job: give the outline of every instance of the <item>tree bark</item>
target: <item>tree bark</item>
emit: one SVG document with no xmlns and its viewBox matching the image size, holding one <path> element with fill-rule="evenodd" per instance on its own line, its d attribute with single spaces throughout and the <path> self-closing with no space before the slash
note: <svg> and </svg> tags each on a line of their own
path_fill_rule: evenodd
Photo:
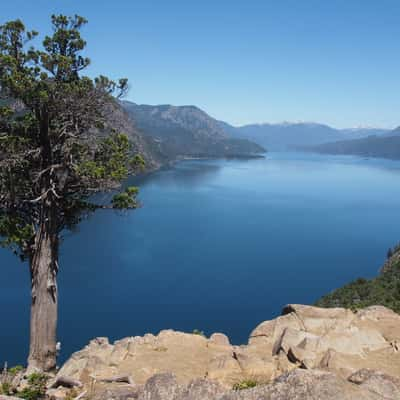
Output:
<svg viewBox="0 0 400 400">
<path fill-rule="evenodd" d="M 35 247 L 30 266 L 31 278 L 31 310 L 30 333 L 30 349 L 28 363 L 28 371 L 35 371 L 50 372 L 56 369 L 56 358 L 57 354 L 56 345 L 57 340 L 56 338 L 58 303 L 57 281 L 56 281 L 58 269 L 58 248 L 59 244 L 57 231 L 54 229 L 55 209 L 42 213 L 41 223 L 36 234 Z"/>
</svg>

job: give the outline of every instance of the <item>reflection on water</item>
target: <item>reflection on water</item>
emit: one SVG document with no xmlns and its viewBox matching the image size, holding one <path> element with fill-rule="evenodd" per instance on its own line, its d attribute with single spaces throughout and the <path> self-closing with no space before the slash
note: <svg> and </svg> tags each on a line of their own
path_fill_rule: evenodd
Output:
<svg viewBox="0 0 400 400">
<path fill-rule="evenodd" d="M 135 177 L 130 179 L 128 183 L 140 186 L 153 183 L 159 185 L 160 187 L 171 186 L 179 186 L 187 188 L 193 188 L 197 186 L 200 186 L 208 181 L 212 177 L 218 174 L 222 165 L 214 164 L 210 161 L 205 160 L 203 161 L 190 161 L 178 163 L 174 167 L 166 168 L 154 174 L 144 177 Z"/>
</svg>

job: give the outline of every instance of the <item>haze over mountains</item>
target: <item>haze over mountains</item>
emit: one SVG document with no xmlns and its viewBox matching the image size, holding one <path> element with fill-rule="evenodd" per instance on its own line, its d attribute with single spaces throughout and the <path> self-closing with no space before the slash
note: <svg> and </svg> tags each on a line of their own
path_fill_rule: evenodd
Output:
<svg viewBox="0 0 400 400">
<path fill-rule="evenodd" d="M 152 170 L 176 160 L 187 157 L 250 157 L 259 156 L 268 151 L 308 151 L 327 154 L 350 154 L 368 157 L 378 157 L 394 159 L 400 159 L 400 127 L 394 130 L 371 128 L 336 129 L 324 124 L 301 122 L 274 124 L 252 124 L 239 127 L 235 127 L 225 122 L 214 119 L 204 111 L 195 106 L 151 105 L 140 105 L 127 101 L 122 101 L 119 106 L 111 107 L 108 113 L 108 125 L 116 130 L 127 133 L 133 144 L 134 151 L 142 154 L 146 161 L 147 169 Z"/>
<path fill-rule="evenodd" d="M 396 159 L 400 159 L 400 128 L 393 130 L 374 128 L 360 128 L 336 129 L 325 124 L 302 122 L 274 124 L 252 124 L 239 127 L 235 127 L 225 122 L 216 120 L 196 106 L 150 105 L 140 105 L 127 101 L 121 103 L 125 112 L 133 125 L 136 136 L 141 138 L 138 142 L 146 142 L 144 148 L 151 152 L 151 157 L 157 159 L 160 163 L 186 157 L 238 157 L 259 155 L 267 151 L 309 151 L 330 154 L 353 154 L 363 156 L 380 157 Z"/>
<path fill-rule="evenodd" d="M 389 132 L 383 129 L 371 128 L 336 129 L 326 125 L 317 123 L 300 122 L 292 123 L 287 122 L 279 124 L 254 124 L 242 126 L 237 128 L 222 122 L 222 126 L 234 137 L 246 138 L 254 141 L 264 146 L 269 150 L 276 151 L 282 151 L 293 150 L 298 148 L 318 145 L 341 140 L 349 140 L 361 138 L 373 135 L 381 135 Z"/>
<path fill-rule="evenodd" d="M 325 154 L 356 155 L 366 157 L 386 158 L 395 160 L 400 159 L 400 129 L 395 130 L 380 136 L 375 135 L 364 138 L 352 140 L 340 141 L 322 144 L 312 147 L 306 150 Z"/>
</svg>

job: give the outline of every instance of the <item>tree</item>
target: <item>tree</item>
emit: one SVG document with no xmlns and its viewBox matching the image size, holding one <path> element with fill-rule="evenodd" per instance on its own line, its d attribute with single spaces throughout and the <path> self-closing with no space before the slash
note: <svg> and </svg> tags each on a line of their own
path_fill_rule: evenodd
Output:
<svg viewBox="0 0 400 400">
<path fill-rule="evenodd" d="M 87 43 L 81 38 L 80 30 L 88 22 L 80 16 L 69 17 L 61 15 L 53 15 L 51 20 L 53 31 L 51 36 L 45 36 L 41 50 L 28 45 L 39 33 L 27 30 L 19 19 L 0 26 L 0 241 L 29 263 L 31 280 L 31 300 L 30 347 L 28 365 L 29 370 L 52 371 L 56 366 L 57 286 L 58 258 L 61 233 L 66 229 L 71 228 L 97 209 L 131 209 L 137 206 L 137 188 L 131 187 L 118 192 L 107 205 L 93 203 L 93 194 L 99 191 L 116 190 L 125 177 L 143 167 L 143 159 L 138 155 L 133 155 L 128 138 L 123 134 L 105 130 L 107 115 L 117 104 L 116 99 L 127 91 L 127 79 L 122 79 L 116 82 L 102 76 L 93 80 L 81 74 L 91 61 L 81 55 Z"/>
</svg>

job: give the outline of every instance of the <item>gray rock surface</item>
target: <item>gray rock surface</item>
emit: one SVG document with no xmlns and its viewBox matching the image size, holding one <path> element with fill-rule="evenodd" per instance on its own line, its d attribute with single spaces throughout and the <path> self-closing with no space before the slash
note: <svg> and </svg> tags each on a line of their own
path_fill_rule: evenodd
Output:
<svg viewBox="0 0 400 400">
<path fill-rule="evenodd" d="M 385 389 L 385 383 L 391 383 L 392 379 L 377 372 L 369 371 L 367 375 L 369 380 L 381 379 L 381 385 L 376 392 L 377 386 L 363 386 L 365 376 L 365 372 L 360 372 L 362 383 L 353 383 L 328 372 L 317 370 L 308 370 L 299 369 L 287 373 L 276 379 L 273 383 L 266 385 L 259 385 L 254 388 L 237 391 L 224 389 L 220 384 L 204 379 L 196 380 L 187 385 L 179 385 L 175 378 L 170 374 L 157 375 L 149 380 L 138 395 L 137 400 L 399 400 L 398 394 L 390 385 L 390 389 Z"/>
<path fill-rule="evenodd" d="M 280 377 L 272 384 L 225 395 L 221 400 L 322 400 L 384 400 L 382 397 L 365 389 L 346 381 L 331 373 L 317 370 L 312 371 L 298 369 Z"/>
</svg>

